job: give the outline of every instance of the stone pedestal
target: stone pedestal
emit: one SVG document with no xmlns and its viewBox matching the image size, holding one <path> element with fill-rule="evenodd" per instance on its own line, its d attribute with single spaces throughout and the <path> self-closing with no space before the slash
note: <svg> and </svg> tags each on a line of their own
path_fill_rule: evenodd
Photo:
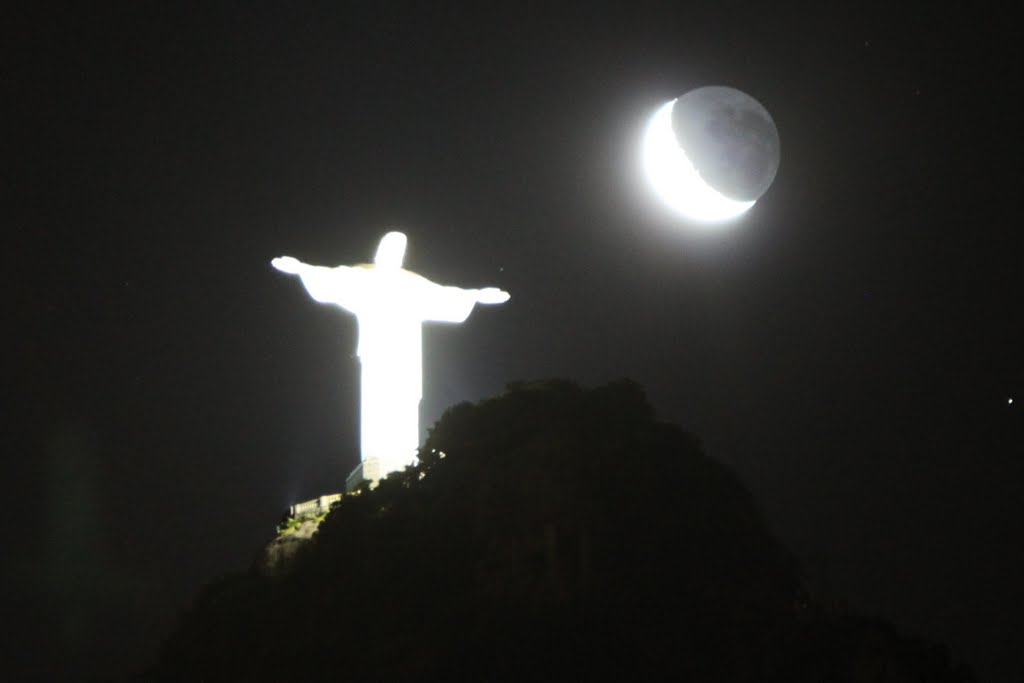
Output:
<svg viewBox="0 0 1024 683">
<path fill-rule="evenodd" d="M 373 484 L 385 475 L 380 459 L 371 457 L 359 463 L 348 476 L 346 480 L 346 491 L 352 491 L 362 482 L 368 480 Z"/>
</svg>

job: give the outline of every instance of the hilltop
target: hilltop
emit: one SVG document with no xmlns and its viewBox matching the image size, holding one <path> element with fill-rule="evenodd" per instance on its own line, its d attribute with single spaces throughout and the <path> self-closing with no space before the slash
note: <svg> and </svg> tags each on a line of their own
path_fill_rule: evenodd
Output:
<svg viewBox="0 0 1024 683">
<path fill-rule="evenodd" d="M 657 419 L 641 388 L 627 379 L 589 390 L 565 380 L 512 384 L 498 397 L 451 407 L 429 433 L 417 465 L 338 500 L 307 542 L 286 541 L 298 549 L 268 564 L 265 553 L 247 574 L 222 578 L 206 587 L 167 643 L 154 680 L 290 680 L 327 673 L 340 680 L 584 680 L 662 678 L 698 681 L 959 681 L 972 680 L 969 671 L 951 666 L 943 646 L 902 637 L 884 620 L 830 612 L 808 595 L 798 562 L 769 529 L 749 491 L 729 468 L 705 454 L 695 435 Z"/>
</svg>

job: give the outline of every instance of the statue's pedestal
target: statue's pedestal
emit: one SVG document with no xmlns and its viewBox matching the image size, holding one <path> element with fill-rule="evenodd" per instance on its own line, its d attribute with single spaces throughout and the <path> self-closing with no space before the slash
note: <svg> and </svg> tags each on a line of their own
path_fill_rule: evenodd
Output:
<svg viewBox="0 0 1024 683">
<path fill-rule="evenodd" d="M 346 480 L 346 491 L 352 491 L 362 482 L 368 480 L 373 484 L 385 476 L 386 473 L 379 458 L 372 458 L 372 457 L 359 463 L 349 475 Z"/>
</svg>

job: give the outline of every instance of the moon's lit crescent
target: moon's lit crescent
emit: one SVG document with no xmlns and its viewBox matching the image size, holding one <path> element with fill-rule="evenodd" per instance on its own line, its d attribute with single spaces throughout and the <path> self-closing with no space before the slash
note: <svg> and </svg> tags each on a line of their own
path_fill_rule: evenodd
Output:
<svg viewBox="0 0 1024 683">
<path fill-rule="evenodd" d="M 674 210 L 693 220 L 711 222 L 722 221 L 737 217 L 754 205 L 755 201 L 740 201 L 728 198 L 714 189 L 703 180 L 677 140 L 672 127 L 671 115 L 676 100 L 672 100 L 658 109 L 651 119 L 645 131 L 643 142 L 643 167 L 657 195 Z"/>
</svg>

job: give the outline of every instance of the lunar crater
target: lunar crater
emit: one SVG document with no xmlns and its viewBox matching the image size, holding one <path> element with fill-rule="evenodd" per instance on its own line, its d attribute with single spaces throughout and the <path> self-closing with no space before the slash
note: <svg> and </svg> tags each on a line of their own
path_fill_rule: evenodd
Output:
<svg viewBox="0 0 1024 683">
<path fill-rule="evenodd" d="M 729 199 L 740 201 L 756 201 L 768 188 L 774 179 L 779 165 L 780 147 L 777 129 L 768 111 L 752 97 L 735 89 L 721 86 L 709 86 L 690 91 L 676 100 L 672 110 L 672 129 L 680 146 L 700 176 L 709 186 Z"/>
</svg>

